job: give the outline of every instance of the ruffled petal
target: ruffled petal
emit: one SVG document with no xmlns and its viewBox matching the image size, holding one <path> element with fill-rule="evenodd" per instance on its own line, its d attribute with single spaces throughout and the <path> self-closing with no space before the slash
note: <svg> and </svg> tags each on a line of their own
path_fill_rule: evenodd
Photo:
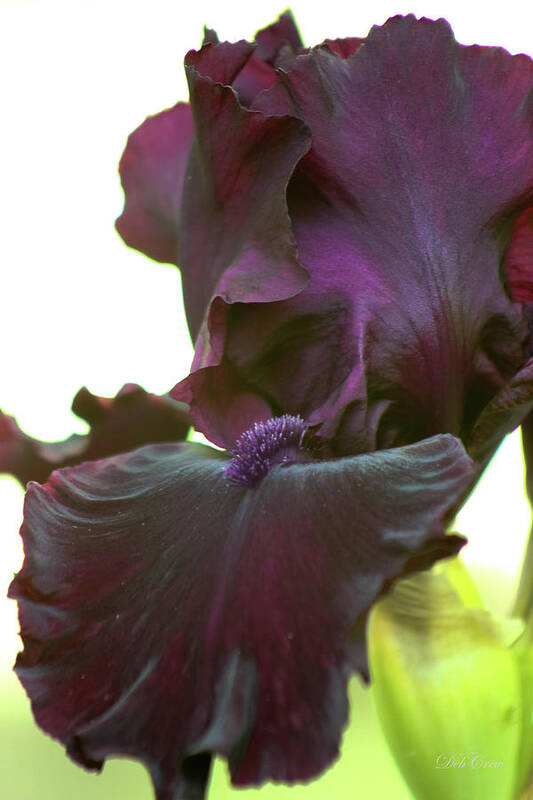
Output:
<svg viewBox="0 0 533 800">
<path fill-rule="evenodd" d="M 130 135 L 119 168 L 125 195 L 124 211 L 115 224 L 124 242 L 158 261 L 174 263 L 182 267 L 186 310 L 193 339 L 197 335 L 211 297 L 217 292 L 230 302 L 247 301 L 269 302 L 294 295 L 306 284 L 307 274 L 298 263 L 286 207 L 285 192 L 292 169 L 310 144 L 306 127 L 294 119 L 269 119 L 244 107 L 275 82 L 275 68 L 279 55 L 292 58 L 302 44 L 289 11 L 257 34 L 256 44 L 219 42 L 215 32 L 206 28 L 202 50 L 189 52 L 186 59 L 192 106 L 182 103 L 148 119 Z M 183 190 L 186 173 L 188 186 Z"/>
<path fill-rule="evenodd" d="M 311 275 L 305 290 L 282 302 L 260 306 L 246 301 L 227 306 L 223 321 L 217 308 L 216 335 L 202 341 L 202 365 L 231 362 L 245 384 L 280 413 L 300 414 L 321 427 L 321 434 L 340 453 L 394 446 L 447 430 L 468 440 L 481 412 L 525 364 L 527 330 L 520 310 L 507 294 L 501 268 L 513 222 L 533 190 L 533 63 L 525 56 L 511 56 L 502 49 L 458 46 L 446 22 L 393 17 L 382 27 L 373 29 L 363 46 L 347 57 L 324 45 L 296 58 L 270 91 L 262 92 L 253 105 L 267 115 L 291 114 L 305 122 L 312 131 L 312 147 L 299 163 L 288 187 L 288 204 L 300 262 Z"/>
<path fill-rule="evenodd" d="M 363 38 L 355 37 L 346 37 L 348 38 L 325 39 L 321 46 L 338 55 L 344 59 L 354 54 L 365 41 Z"/>
<path fill-rule="evenodd" d="M 260 92 L 273 86 L 276 79 L 276 73 L 274 67 L 262 59 L 256 49 L 252 54 L 247 62 L 234 81 L 232 85 L 233 90 L 237 93 L 239 101 L 243 106 L 250 106 Z"/>
<path fill-rule="evenodd" d="M 65 441 L 48 443 L 36 440 L 23 433 L 14 419 L 0 412 L 0 472 L 10 473 L 24 485 L 31 480 L 42 483 L 46 481 L 52 470 L 128 451 L 149 443 L 184 440 L 192 423 L 186 406 L 167 397 L 151 394 L 135 384 L 126 384 L 114 398 L 104 398 L 93 395 L 85 387 L 79 390 L 72 403 L 72 411 L 92 427 L 87 435 L 74 434 Z"/>
<path fill-rule="evenodd" d="M 198 51 L 192 50 L 187 53 L 185 60 L 185 68 L 190 67 L 200 70 L 202 75 L 209 78 L 215 83 L 225 86 L 231 86 L 251 57 L 255 49 L 254 45 L 244 40 L 235 43 L 223 42 L 208 42 Z"/>
<path fill-rule="evenodd" d="M 18 479 L 23 486 L 30 480 L 36 480 L 42 482 L 46 480 L 51 470 L 49 463 L 40 452 L 40 445 L 45 443 L 37 442 L 25 434 L 19 427 L 14 417 L 9 416 L 0 411 L 0 473 L 7 473 Z M 67 451 L 72 438 L 65 443 Z M 77 452 L 77 442 L 74 440 L 74 448 Z"/>
<path fill-rule="evenodd" d="M 276 22 L 259 31 L 255 37 L 256 49 L 232 84 L 233 89 L 237 92 L 240 102 L 245 105 L 250 105 L 260 92 L 271 87 L 275 83 L 276 77 L 275 67 L 279 65 L 280 55 L 285 65 L 288 58 L 293 59 L 297 53 L 304 48 L 291 13 L 287 11 L 280 16 Z"/>
<path fill-rule="evenodd" d="M 158 799 L 203 797 L 212 752 L 226 756 L 235 785 L 257 784 L 269 779 L 291 783 L 311 779 L 335 759 L 347 714 L 346 681 L 352 669 L 367 677 L 364 625 L 370 605 L 398 578 L 457 552 L 465 540 L 444 534 L 443 526 L 469 481 L 473 467 L 459 442 L 448 435 L 404 448 L 347 459 L 274 466 L 255 490 L 227 484 L 227 455 L 197 444 L 155 445 L 131 453 L 54 472 L 46 486 L 29 485 L 22 529 L 26 558 L 11 586 L 10 595 L 18 600 L 24 649 L 15 668 L 30 698 L 38 725 L 65 745 L 70 756 L 86 768 L 99 769 L 107 755 L 122 754 L 143 760 L 151 773 Z"/>
<path fill-rule="evenodd" d="M 184 176 L 194 134 L 191 110 L 187 103 L 178 103 L 173 107 L 147 119 L 130 135 L 119 165 L 119 170 L 125 197 L 124 210 L 116 222 L 117 231 L 128 245 L 161 262 L 177 263 L 178 245 L 178 227 Z"/>
<path fill-rule="evenodd" d="M 504 437 L 521 424 L 533 409 L 533 357 L 526 362 L 526 364 L 490 401 L 479 416 L 473 428 L 470 436 L 465 443 L 470 456 L 483 467 L 487 464 Z"/>
<path fill-rule="evenodd" d="M 190 413 L 197 429 L 202 431 L 206 438 L 216 445 L 229 450 L 242 432 L 250 427 L 254 422 L 272 418 L 273 411 L 268 402 L 257 394 L 252 387 L 248 387 L 242 380 L 237 370 L 227 361 L 215 367 L 207 367 L 194 371 L 187 379 L 172 390 L 171 395 L 178 397 L 185 403 L 190 403 Z"/>
<path fill-rule="evenodd" d="M 186 64 L 196 134 L 187 172 L 187 190 L 184 194 L 181 219 L 179 263 L 182 270 L 183 290 L 188 322 L 193 338 L 197 336 L 211 299 L 218 296 L 228 303 L 270 302 L 287 298 L 301 291 L 309 277 L 299 263 L 286 205 L 286 189 L 291 172 L 310 144 L 308 129 L 298 120 L 283 116 L 268 116 L 242 107 L 232 89 L 227 84 L 251 54 L 251 45 L 224 45 L 206 45 L 201 51 L 188 53 Z"/>
<path fill-rule="evenodd" d="M 263 60 L 271 64 L 276 65 L 278 57 L 282 48 L 288 47 L 295 55 L 303 48 L 303 44 L 292 14 L 290 11 L 285 11 L 275 22 L 260 30 L 255 36 L 255 40 L 258 45 L 258 53 Z"/>
</svg>

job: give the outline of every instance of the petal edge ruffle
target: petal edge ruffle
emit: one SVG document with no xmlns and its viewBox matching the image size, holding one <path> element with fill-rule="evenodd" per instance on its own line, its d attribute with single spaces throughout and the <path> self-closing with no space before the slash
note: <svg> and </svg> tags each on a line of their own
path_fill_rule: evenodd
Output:
<svg viewBox="0 0 533 800">
<path fill-rule="evenodd" d="M 194 132 L 190 105 L 178 102 L 175 106 L 148 118 L 129 136 L 127 144 L 120 161 L 119 170 L 125 197 L 125 203 L 123 211 L 116 221 L 117 231 L 128 246 L 138 250 L 157 261 L 177 264 L 178 251 L 178 232 L 183 183 Z"/>
<path fill-rule="evenodd" d="M 96 769 L 109 754 L 124 754 L 142 760 L 150 770 L 159 800 L 181 791 L 184 797 L 201 798 L 208 771 L 207 748 L 227 756 L 235 785 L 257 784 L 269 779 L 291 783 L 313 778 L 335 758 L 347 714 L 346 681 L 352 669 L 367 675 L 363 624 L 371 604 L 399 577 L 457 552 L 465 540 L 443 534 L 443 525 L 471 477 L 472 467 L 459 442 L 448 435 L 404 448 L 350 459 L 275 466 L 255 491 L 228 486 L 224 474 L 228 456 L 200 445 L 154 445 L 128 454 L 55 472 L 46 486 L 29 485 L 22 531 L 26 561 L 10 587 L 10 596 L 18 600 L 24 649 L 15 668 L 32 702 L 33 713 L 41 727 L 64 743 L 72 757 L 84 766 Z"/>
<path fill-rule="evenodd" d="M 19 429 L 15 419 L 0 412 L 0 472 L 11 473 L 23 486 L 29 481 L 45 482 L 53 470 L 87 461 L 106 457 L 131 450 L 149 443 L 184 440 L 192 424 L 187 407 L 167 396 L 160 396 L 149 393 L 136 384 L 126 384 L 114 398 L 97 397 L 84 387 L 77 392 L 72 404 L 72 411 L 92 427 L 88 434 L 75 434 L 61 442 L 43 442 L 32 438 Z"/>
</svg>

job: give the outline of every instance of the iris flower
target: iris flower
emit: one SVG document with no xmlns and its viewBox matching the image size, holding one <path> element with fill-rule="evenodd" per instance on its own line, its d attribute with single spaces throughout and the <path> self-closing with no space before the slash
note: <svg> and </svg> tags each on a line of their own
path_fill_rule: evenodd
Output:
<svg viewBox="0 0 533 800">
<path fill-rule="evenodd" d="M 370 607 L 399 579 L 458 552 L 465 540 L 444 530 L 501 440 L 533 408 L 533 368 L 527 322 L 533 254 L 533 62 L 500 49 L 457 45 L 446 22 L 395 17 L 363 39 L 330 40 L 307 51 L 287 13 L 249 42 L 219 43 L 213 31 L 185 60 L 191 99 L 150 118 L 131 135 L 120 164 L 126 207 L 116 226 L 126 242 L 157 260 L 179 264 L 195 357 L 190 374 L 170 394 L 188 405 L 196 428 L 224 451 L 192 442 L 163 443 L 57 470 L 44 485 L 29 484 L 22 529 L 26 559 L 9 592 L 18 601 L 23 644 L 15 669 L 31 700 L 35 719 L 83 767 L 99 770 L 107 756 L 118 753 L 142 760 L 149 769 L 158 800 L 203 798 L 213 753 L 226 757 L 234 785 L 307 781 L 335 759 L 347 714 L 346 682 L 353 671 L 368 680 L 365 627 Z"/>
</svg>

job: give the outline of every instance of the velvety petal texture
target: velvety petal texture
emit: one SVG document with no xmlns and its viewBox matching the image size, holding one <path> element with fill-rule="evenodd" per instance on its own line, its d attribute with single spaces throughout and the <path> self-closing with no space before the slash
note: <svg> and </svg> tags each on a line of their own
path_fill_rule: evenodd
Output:
<svg viewBox="0 0 533 800">
<path fill-rule="evenodd" d="M 243 68 L 232 83 L 242 105 L 250 105 L 258 94 L 265 89 L 270 88 L 276 81 L 276 67 L 294 58 L 297 53 L 303 50 L 303 46 L 291 12 L 284 12 L 276 22 L 259 31 L 255 37 L 256 48 Z"/>
<path fill-rule="evenodd" d="M 178 225 L 184 177 L 193 137 L 193 124 L 191 110 L 187 103 L 177 103 L 175 106 L 147 119 L 130 136 L 119 166 L 119 170 L 125 197 L 124 210 L 116 222 L 117 231 L 128 245 L 161 262 L 176 263 L 178 250 Z"/>
<path fill-rule="evenodd" d="M 178 250 L 181 208 L 186 167 L 195 135 L 203 139 L 204 118 L 194 122 L 190 104 L 181 102 L 163 112 L 147 118 L 130 136 L 120 162 L 119 170 L 125 197 L 124 209 L 116 222 L 117 231 L 128 245 L 158 261 L 178 264 Z M 204 43 L 208 55 L 204 60 L 204 65 L 215 82 L 223 86 L 231 85 L 238 98 L 238 104 L 249 105 L 260 92 L 274 84 L 276 77 L 275 68 L 281 53 L 286 61 L 303 48 L 291 12 L 284 12 L 277 21 L 257 33 L 254 46 L 242 41 L 236 45 L 220 44 L 216 32 L 205 28 Z M 216 152 L 214 158 L 223 157 L 225 143 L 220 143 L 220 154 Z"/>
<path fill-rule="evenodd" d="M 190 378 L 181 388 L 179 395 L 184 402 L 190 404 L 190 413 L 194 416 L 195 426 L 212 442 L 219 446 L 230 450 L 241 433 L 252 426 L 256 422 L 269 419 L 272 413 L 269 403 L 254 391 L 254 387 L 246 385 L 238 371 L 231 363 L 226 361 L 216 367 L 196 370 L 191 374 Z M 223 435 L 221 435 L 221 415 L 223 419 Z"/>
<path fill-rule="evenodd" d="M 522 369 L 518 371 L 508 383 L 504 385 L 491 401 L 483 410 L 476 422 L 469 443 L 469 454 L 483 467 L 487 464 L 504 437 L 521 424 L 525 420 L 526 424 L 533 407 L 533 399 L 531 389 L 533 382 L 533 358 L 528 360 Z"/>
<path fill-rule="evenodd" d="M 145 444 L 184 440 L 192 424 L 186 406 L 167 397 L 150 394 L 136 384 L 126 384 L 113 399 L 95 396 L 84 387 L 76 394 L 72 404 L 72 411 L 91 426 L 90 433 L 83 435 L 75 434 L 62 442 L 44 442 L 33 439 L 21 431 L 14 418 L 0 412 L 0 472 L 10 473 L 24 485 L 29 481 L 45 482 L 52 470 L 132 450 Z"/>
<path fill-rule="evenodd" d="M 321 46 L 343 58 L 347 58 L 355 53 L 364 42 L 364 39 L 356 37 L 346 37 L 348 38 L 329 39 L 325 39 Z"/>
<path fill-rule="evenodd" d="M 533 208 L 529 208 L 518 216 L 513 225 L 511 240 L 505 258 L 505 271 L 513 299 L 518 302 L 533 302 Z"/>
<path fill-rule="evenodd" d="M 308 275 L 298 261 L 286 203 L 286 188 L 293 169 L 310 145 L 309 132 L 303 123 L 290 116 L 264 114 L 244 108 L 228 84 L 253 52 L 251 46 L 241 42 L 234 46 L 223 43 L 218 45 L 207 44 L 199 53 L 190 52 L 185 60 L 195 127 L 195 137 L 187 171 L 187 190 L 184 194 L 181 219 L 179 261 L 182 271 L 183 291 L 189 325 L 193 339 L 197 336 L 212 297 L 220 297 L 228 304 L 278 301 L 298 293 L 307 283 Z"/>
<path fill-rule="evenodd" d="M 335 758 L 347 714 L 346 681 L 354 669 L 367 678 L 364 625 L 370 606 L 398 578 L 457 552 L 465 540 L 445 533 L 442 527 L 471 479 L 472 466 L 459 441 L 446 434 L 412 446 L 358 457 L 273 466 L 255 490 L 229 484 L 227 479 L 228 455 L 197 444 L 153 445 L 124 455 L 54 472 L 46 486 L 29 485 L 22 529 L 26 556 L 23 567 L 10 586 L 10 596 L 18 599 L 24 650 L 17 659 L 16 671 L 30 697 L 35 718 L 43 729 L 62 742 L 72 758 L 88 769 L 99 769 L 107 755 L 124 754 L 142 760 L 150 771 L 158 800 L 202 798 L 212 752 L 226 756 L 235 785 L 258 784 L 270 779 L 292 783 L 311 779 Z"/>
<path fill-rule="evenodd" d="M 271 64 L 276 64 L 282 48 L 288 48 L 295 54 L 304 48 L 294 20 L 290 11 L 286 11 L 279 17 L 277 21 L 260 30 L 255 36 L 255 40 L 258 45 L 258 52 L 262 59 Z"/>
<path fill-rule="evenodd" d="M 529 355 L 524 317 L 510 293 L 518 278 L 503 273 L 506 252 L 512 263 L 520 262 L 522 288 L 533 265 L 523 242 L 517 257 L 517 230 L 528 230 L 533 183 L 533 62 L 525 56 L 511 56 L 500 48 L 458 46 L 446 21 L 416 20 L 413 16 L 393 19 L 370 32 L 362 47 L 359 40 L 329 41 L 292 60 L 277 76 L 275 86 L 258 94 L 253 104 L 266 122 L 296 117 L 311 130 L 311 146 L 293 168 L 287 190 L 288 209 L 299 261 L 311 277 L 303 289 L 269 304 L 268 278 L 259 292 L 225 290 L 219 267 L 208 291 L 215 296 L 198 342 L 194 370 L 213 370 L 207 381 L 217 383 L 216 370 L 236 369 L 241 383 L 263 400 L 275 414 L 298 414 L 322 428 L 320 434 L 336 454 L 391 447 L 449 430 L 468 444 L 481 413 L 525 365 Z M 184 282 L 190 286 L 188 274 L 201 275 L 217 263 L 228 239 L 228 223 L 219 224 L 199 241 L 189 236 L 190 252 L 183 260 Z M 216 405 L 207 412 L 202 374 L 175 389 L 175 397 L 188 400 L 199 428 L 204 418 L 218 419 L 218 430 L 208 432 L 219 443 L 227 443 L 232 435 Z M 236 139 L 225 138 L 227 165 L 234 153 L 242 165 L 243 130 L 232 127 Z M 204 304 L 192 287 L 184 295 L 197 329 Z M 233 193 L 217 210 L 219 219 L 236 219 L 237 199 Z M 280 251 L 272 240 L 253 263 L 272 264 Z M 256 156 L 249 150 L 253 169 L 260 169 L 271 150 L 266 138 Z M 533 388 L 529 382 L 522 410 L 515 407 L 514 424 L 526 415 Z M 253 271 L 243 260 L 238 281 L 250 281 Z M 208 107 L 217 120 L 229 127 L 211 98 Z M 243 199 L 253 189 L 232 183 Z M 254 180 L 255 192 L 267 200 L 260 181 Z M 193 230 L 193 214 L 183 219 L 185 229 Z M 214 159 L 203 175 L 219 170 Z M 199 192 L 197 180 L 191 182 L 191 197 Z M 193 85 L 192 107 L 199 105 Z M 205 197 L 193 207 L 207 208 Z"/>
</svg>

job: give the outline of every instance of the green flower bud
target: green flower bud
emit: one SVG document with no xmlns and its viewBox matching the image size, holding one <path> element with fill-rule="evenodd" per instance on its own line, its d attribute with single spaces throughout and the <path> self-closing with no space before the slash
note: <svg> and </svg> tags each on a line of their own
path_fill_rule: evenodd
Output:
<svg viewBox="0 0 533 800">
<path fill-rule="evenodd" d="M 533 620 L 529 620 L 525 634 L 514 644 L 513 651 L 519 667 L 519 672 L 522 683 L 522 701 L 523 705 L 522 722 L 522 732 L 518 758 L 515 796 L 524 800 L 533 800 Z"/>
<path fill-rule="evenodd" d="M 369 625 L 370 666 L 376 705 L 388 743 L 407 782 L 417 800 L 514 800 L 530 766 L 531 741 L 525 742 L 527 725 L 531 728 L 531 703 L 525 703 L 526 688 L 531 698 L 533 663 L 529 651 L 512 646 L 524 631 L 523 623 L 518 620 L 497 621 L 482 605 L 478 594 L 461 562 L 456 559 L 400 583 L 374 610 Z"/>
</svg>

